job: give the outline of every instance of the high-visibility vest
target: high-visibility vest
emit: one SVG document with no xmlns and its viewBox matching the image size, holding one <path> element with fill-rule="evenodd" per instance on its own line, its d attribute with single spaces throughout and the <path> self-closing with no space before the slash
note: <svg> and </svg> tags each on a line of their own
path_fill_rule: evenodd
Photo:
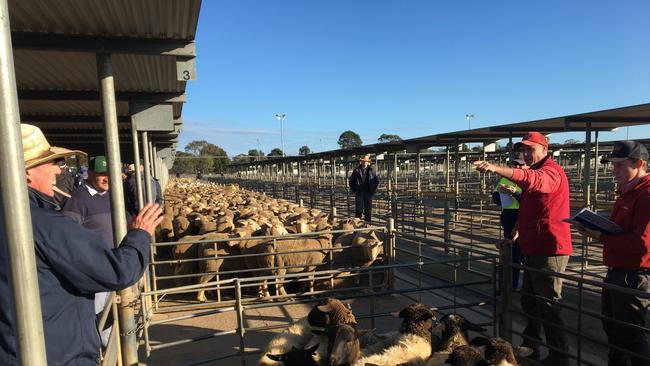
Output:
<svg viewBox="0 0 650 366">
<path fill-rule="evenodd" d="M 504 177 L 503 178 L 502 177 L 493 191 L 494 192 L 499 192 L 498 189 L 501 184 L 505 185 L 506 186 L 510 186 L 515 188 L 517 192 L 521 193 L 522 189 L 516 184 L 508 179 Z M 506 206 L 502 206 L 502 210 L 505 209 L 519 209 L 519 201 L 513 197 L 512 199 L 512 203 L 511 204 Z"/>
</svg>

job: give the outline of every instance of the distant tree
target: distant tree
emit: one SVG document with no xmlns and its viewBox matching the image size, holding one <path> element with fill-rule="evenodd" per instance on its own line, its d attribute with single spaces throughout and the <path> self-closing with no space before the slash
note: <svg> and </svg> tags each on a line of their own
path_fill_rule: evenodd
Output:
<svg viewBox="0 0 650 366">
<path fill-rule="evenodd" d="M 193 154 L 191 155 L 197 156 L 201 155 L 201 151 L 202 151 L 204 147 L 210 144 L 205 140 L 196 140 L 187 144 L 184 149 L 186 153 Z"/>
<path fill-rule="evenodd" d="M 362 145 L 362 141 L 360 137 L 357 133 L 350 130 L 347 130 L 341 134 L 338 140 L 338 144 L 342 149 L 346 149 L 360 146 Z"/>
<path fill-rule="evenodd" d="M 250 157 L 246 154 L 238 154 L 232 158 L 232 163 L 236 163 L 234 164 L 241 163 L 246 163 L 250 161 L 249 158 Z"/>
<path fill-rule="evenodd" d="M 564 144 L 568 145 L 571 144 L 578 144 L 582 143 L 581 141 L 574 139 L 568 139 L 566 140 L 565 140 Z"/>
<path fill-rule="evenodd" d="M 483 149 L 484 148 L 480 145 L 476 145 L 471 148 L 471 151 L 478 152 L 482 151 Z"/>
<path fill-rule="evenodd" d="M 311 149 L 306 145 L 305 145 L 299 148 L 299 155 L 307 155 L 311 153 Z"/>
<path fill-rule="evenodd" d="M 281 149 L 279 148 L 275 148 L 271 150 L 271 152 L 266 156 L 272 157 L 279 156 L 283 156 L 283 153 Z"/>
<path fill-rule="evenodd" d="M 393 134 L 382 134 L 378 139 L 379 142 L 381 143 L 398 141 L 402 141 L 402 139 L 399 135 Z"/>
<path fill-rule="evenodd" d="M 227 153 L 220 147 L 205 140 L 197 140 L 191 142 L 185 146 L 185 154 L 191 155 L 185 157 L 186 160 L 193 160 L 193 163 L 187 166 L 192 166 L 195 172 L 201 171 L 203 173 L 222 173 L 229 161 Z"/>
<path fill-rule="evenodd" d="M 461 147 L 460 151 L 464 152 L 468 152 L 471 151 L 469 147 L 466 143 L 463 143 Z"/>
<path fill-rule="evenodd" d="M 248 153 L 248 158 L 250 162 L 254 161 L 263 160 L 263 158 L 265 157 L 265 153 L 264 155 L 263 151 L 255 149 L 249 149 L 247 155 Z"/>
<path fill-rule="evenodd" d="M 170 171 L 173 174 L 179 173 L 182 174 L 192 174 L 196 172 L 196 158 L 191 154 L 180 151 L 176 151 L 175 157 L 173 165 Z"/>
</svg>

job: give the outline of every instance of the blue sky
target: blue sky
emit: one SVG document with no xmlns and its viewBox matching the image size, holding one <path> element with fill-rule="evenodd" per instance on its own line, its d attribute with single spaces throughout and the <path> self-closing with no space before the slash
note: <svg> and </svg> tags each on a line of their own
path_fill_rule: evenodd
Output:
<svg viewBox="0 0 650 366">
<path fill-rule="evenodd" d="M 561 1 L 555 0 L 535 1 L 331 0 L 205 0 L 202 5 L 197 34 L 197 80 L 187 84 L 188 99 L 183 111 L 184 129 L 180 137 L 180 150 L 191 140 L 205 139 L 224 148 L 232 156 L 259 147 L 266 153 L 280 145 L 280 126 L 273 114 L 285 112 L 284 131 L 285 150 L 288 155 L 296 154 L 300 146 L 307 145 L 314 151 L 335 149 L 340 132 L 350 129 L 360 134 L 364 143 L 375 143 L 381 133 L 394 133 L 406 138 L 467 129 L 466 113 L 473 113 L 472 127 L 490 126 L 650 102 L 650 1 Z M 630 138 L 650 137 L 650 126 L 630 127 Z M 615 133 L 602 133 L 601 140 L 625 139 L 626 130 Z M 551 139 L 559 143 L 569 138 L 585 138 L 574 134 L 554 134 Z"/>
</svg>

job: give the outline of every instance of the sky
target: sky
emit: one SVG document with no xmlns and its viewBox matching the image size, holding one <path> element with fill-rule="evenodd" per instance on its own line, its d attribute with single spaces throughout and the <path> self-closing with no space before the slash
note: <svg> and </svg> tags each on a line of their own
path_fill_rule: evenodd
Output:
<svg viewBox="0 0 650 366">
<path fill-rule="evenodd" d="M 206 140 L 223 148 L 232 156 L 259 148 L 266 153 L 281 145 L 281 134 L 287 155 L 296 155 L 303 144 L 313 151 L 336 150 L 339 135 L 347 129 L 359 133 L 365 145 L 375 143 L 382 132 L 408 138 L 467 129 L 466 114 L 473 114 L 472 128 L 498 125 L 646 103 L 650 102 L 650 1 L 560 0 L 524 1 L 343 0 L 203 0 L 196 37 L 197 56 L 197 80 L 188 82 L 179 150 L 192 140 Z M 650 125 L 599 134 L 602 140 L 650 137 Z M 585 136 L 575 134 L 552 134 L 552 143 Z M 282 134 L 275 113 L 285 113 Z"/>
</svg>

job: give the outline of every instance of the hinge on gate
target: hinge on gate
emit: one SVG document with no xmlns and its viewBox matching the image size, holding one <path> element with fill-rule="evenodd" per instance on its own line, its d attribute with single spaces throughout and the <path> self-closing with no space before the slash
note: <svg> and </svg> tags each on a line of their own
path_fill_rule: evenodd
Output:
<svg viewBox="0 0 650 366">
<path fill-rule="evenodd" d="M 121 296 L 116 294 L 115 293 L 114 301 L 116 304 L 120 304 L 121 302 Z"/>
</svg>

